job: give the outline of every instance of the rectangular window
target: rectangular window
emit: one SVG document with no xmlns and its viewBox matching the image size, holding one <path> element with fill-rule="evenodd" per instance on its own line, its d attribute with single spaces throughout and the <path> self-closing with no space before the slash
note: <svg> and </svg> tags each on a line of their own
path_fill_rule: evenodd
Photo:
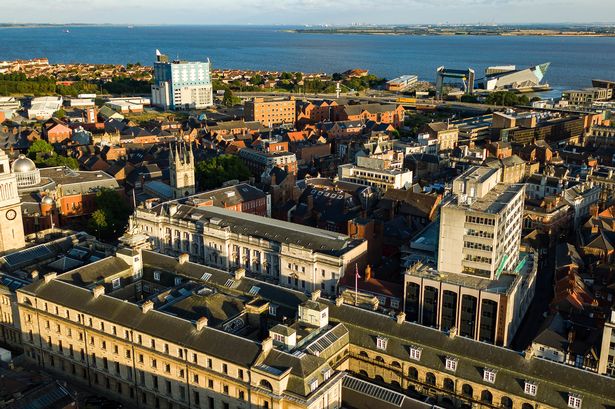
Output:
<svg viewBox="0 0 615 409">
<path fill-rule="evenodd" d="M 378 336 L 376 339 L 376 347 L 381 350 L 386 350 L 387 348 L 388 339 L 384 337 Z"/>
<path fill-rule="evenodd" d="M 537 386 L 535 383 L 527 381 L 525 381 L 524 390 L 525 394 L 527 394 L 531 396 L 536 396 L 537 392 Z"/>
<path fill-rule="evenodd" d="M 483 372 L 483 378 L 486 382 L 493 383 L 495 382 L 496 375 L 496 371 L 494 370 L 485 368 Z"/>
<path fill-rule="evenodd" d="M 120 279 L 121 278 L 116 278 L 112 280 L 112 288 L 115 289 L 119 289 L 121 284 Z"/>
<path fill-rule="evenodd" d="M 420 362 L 422 349 L 417 347 L 410 347 L 410 359 L 411 359 L 415 360 Z"/>
<path fill-rule="evenodd" d="M 582 406 L 582 399 L 580 396 L 573 394 L 569 394 L 568 399 L 568 407 L 576 409 L 580 409 Z"/>
<path fill-rule="evenodd" d="M 446 359 L 445 368 L 450 371 L 455 372 L 457 368 L 457 359 L 455 358 L 451 358 L 447 357 Z"/>
</svg>

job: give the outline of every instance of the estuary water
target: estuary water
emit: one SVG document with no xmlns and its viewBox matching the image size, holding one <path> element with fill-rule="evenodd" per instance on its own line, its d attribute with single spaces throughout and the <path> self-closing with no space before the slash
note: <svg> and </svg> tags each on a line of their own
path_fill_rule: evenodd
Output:
<svg viewBox="0 0 615 409">
<path fill-rule="evenodd" d="M 240 26 L 88 26 L 84 27 L 0 28 L 0 60 L 23 59 L 46 57 L 53 63 L 133 63 L 152 64 L 156 48 L 172 57 L 193 60 L 211 59 L 214 67 L 309 72 L 339 72 L 352 68 L 364 68 L 375 74 L 389 78 L 404 74 L 418 74 L 421 80 L 434 81 L 436 67 L 443 65 L 454 68 L 474 67 L 479 79 L 487 66 L 513 64 L 520 68 L 547 62 L 552 62 L 545 80 L 557 89 L 591 86 L 591 78 L 615 79 L 615 37 L 514 37 L 492 36 L 391 36 L 293 33 L 286 31 L 294 27 Z"/>
</svg>

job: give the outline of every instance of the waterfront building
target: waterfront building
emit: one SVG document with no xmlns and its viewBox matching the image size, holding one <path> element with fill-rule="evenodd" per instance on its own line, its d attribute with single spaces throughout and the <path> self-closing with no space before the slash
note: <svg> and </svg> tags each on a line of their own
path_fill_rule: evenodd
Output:
<svg viewBox="0 0 615 409">
<path fill-rule="evenodd" d="M 210 74 L 211 65 L 209 61 L 205 62 L 191 62 L 180 60 L 169 61 L 168 56 L 161 54 L 157 49 L 154 67 L 154 83 L 152 87 L 152 104 L 167 109 L 202 109 L 213 105 L 213 91 Z"/>
<path fill-rule="evenodd" d="M 418 82 L 418 75 L 402 75 L 402 76 L 395 78 L 386 82 L 386 89 L 393 92 L 398 92 L 403 91 L 410 87 Z"/>
</svg>

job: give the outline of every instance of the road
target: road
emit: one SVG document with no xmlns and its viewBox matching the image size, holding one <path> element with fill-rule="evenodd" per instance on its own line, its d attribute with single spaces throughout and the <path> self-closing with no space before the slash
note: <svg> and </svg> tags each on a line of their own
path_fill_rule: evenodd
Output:
<svg viewBox="0 0 615 409">
<path fill-rule="evenodd" d="M 469 103 L 454 101 L 438 101 L 427 99 L 425 104 L 433 103 L 436 105 L 436 109 L 441 110 L 464 111 L 470 113 L 482 114 L 488 111 L 503 110 L 502 106 L 491 105 L 478 103 Z M 303 93 L 281 92 L 240 92 L 235 95 L 245 98 L 262 97 L 287 97 L 292 96 L 298 98 L 309 100 L 326 99 L 335 99 L 337 94 L 321 93 Z M 397 100 L 400 96 L 372 90 L 371 94 L 358 96 L 354 93 L 342 93 L 340 97 L 364 102 L 379 103 L 397 103 Z M 405 105 L 409 108 L 412 106 Z"/>
</svg>

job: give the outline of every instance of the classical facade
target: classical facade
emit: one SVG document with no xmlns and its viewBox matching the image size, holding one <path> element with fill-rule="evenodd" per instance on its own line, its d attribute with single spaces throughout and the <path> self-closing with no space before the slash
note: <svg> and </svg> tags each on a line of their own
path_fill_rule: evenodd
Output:
<svg viewBox="0 0 615 409">
<path fill-rule="evenodd" d="M 364 266 L 368 242 L 336 233 L 255 215 L 214 207 L 197 207 L 169 202 L 148 208 L 140 207 L 135 210 L 136 221 L 152 239 L 157 249 L 164 254 L 177 255 L 187 252 L 192 260 L 211 266 L 228 270 L 243 268 L 252 274 L 277 282 L 281 285 L 303 291 L 321 290 L 326 294 L 335 294 L 338 281 L 349 267 L 354 269 L 355 265 Z"/>
<path fill-rule="evenodd" d="M 0 150 L 0 253 L 21 248 L 25 246 L 24 230 L 22 219 L 21 204 L 18 189 L 18 181 L 16 175 L 11 170 L 8 157 L 4 151 Z M 29 160 L 26 157 L 22 160 Z M 21 166 L 22 162 L 17 165 Z"/>
<path fill-rule="evenodd" d="M 344 399 L 341 385 L 344 371 L 371 383 L 384 385 L 401 393 L 432 397 L 441 406 L 454 407 L 542 409 L 566 407 L 588 409 L 603 409 L 615 406 L 614 379 L 535 357 L 531 350 L 522 353 L 476 341 L 460 335 L 454 328 L 445 332 L 406 322 L 403 312 L 393 317 L 343 304 L 341 297 L 332 302 L 315 291 L 310 295 L 247 277 L 240 269 L 233 274 L 191 262 L 183 255 L 177 259 L 154 252 L 132 248 L 120 250 L 116 255 L 60 275 L 49 274 L 17 291 L 19 315 L 27 358 L 48 370 L 94 388 L 109 396 L 146 408 L 327 408 L 340 408 Z"/>
</svg>

